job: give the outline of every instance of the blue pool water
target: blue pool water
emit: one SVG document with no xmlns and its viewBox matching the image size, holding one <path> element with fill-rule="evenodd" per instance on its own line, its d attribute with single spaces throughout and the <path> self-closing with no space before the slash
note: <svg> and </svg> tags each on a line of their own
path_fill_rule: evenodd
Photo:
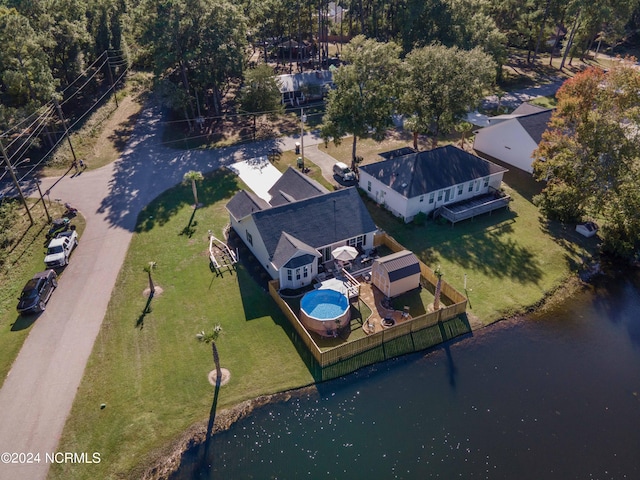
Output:
<svg viewBox="0 0 640 480">
<path fill-rule="evenodd" d="M 322 289 L 309 292 L 301 299 L 301 308 L 309 316 L 319 320 L 331 320 L 343 315 L 349 306 L 346 296 L 337 291 L 329 289 Z"/>
</svg>

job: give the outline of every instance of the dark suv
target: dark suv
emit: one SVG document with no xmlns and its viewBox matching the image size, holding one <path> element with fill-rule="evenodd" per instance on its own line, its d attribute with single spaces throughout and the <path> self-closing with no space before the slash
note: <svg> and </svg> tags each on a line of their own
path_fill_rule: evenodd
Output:
<svg viewBox="0 0 640 480">
<path fill-rule="evenodd" d="M 21 314 L 42 312 L 46 309 L 46 304 L 57 285 L 57 276 L 55 270 L 47 270 L 36 274 L 33 278 L 27 282 L 22 291 L 17 308 L 18 312 Z"/>
</svg>

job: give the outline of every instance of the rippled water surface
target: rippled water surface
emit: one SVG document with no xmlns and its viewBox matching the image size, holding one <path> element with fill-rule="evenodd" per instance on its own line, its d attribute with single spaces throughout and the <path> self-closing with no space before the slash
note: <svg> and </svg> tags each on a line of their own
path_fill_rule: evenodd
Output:
<svg viewBox="0 0 640 480">
<path fill-rule="evenodd" d="M 336 381 L 320 385 L 317 393 L 264 407 L 228 431 L 213 437 L 209 447 L 209 457 L 202 460 L 202 449 L 187 453 L 175 478 L 262 479 L 334 478 L 339 479 L 455 479 L 640 479 L 640 280 L 636 274 L 623 279 L 605 282 L 592 292 L 576 297 L 550 313 L 526 320 L 503 323 L 437 349 L 381 364 Z"/>
</svg>

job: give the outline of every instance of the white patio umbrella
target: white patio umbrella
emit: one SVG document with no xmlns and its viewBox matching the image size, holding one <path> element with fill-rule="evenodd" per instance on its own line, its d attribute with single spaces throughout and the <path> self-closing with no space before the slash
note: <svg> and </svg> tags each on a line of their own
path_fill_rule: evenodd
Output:
<svg viewBox="0 0 640 480">
<path fill-rule="evenodd" d="M 349 246 L 340 246 L 335 249 L 331 252 L 334 259 L 345 261 L 350 261 L 354 259 L 358 256 L 358 252 L 355 247 Z"/>
</svg>

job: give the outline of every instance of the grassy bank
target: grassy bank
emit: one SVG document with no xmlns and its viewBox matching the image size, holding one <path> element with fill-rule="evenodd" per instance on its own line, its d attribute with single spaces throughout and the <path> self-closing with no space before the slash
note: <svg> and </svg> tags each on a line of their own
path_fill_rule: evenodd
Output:
<svg viewBox="0 0 640 480">
<path fill-rule="evenodd" d="M 39 319 L 38 315 L 19 316 L 16 311 L 17 299 L 26 282 L 37 272 L 44 270 L 45 266 L 43 262 L 47 243 L 46 235 L 49 227 L 42 204 L 38 204 L 31 212 L 35 223 L 31 226 L 23 206 L 17 207 L 10 230 L 15 233 L 15 241 L 7 247 L 7 254 L 0 269 L 0 383 L 3 382 L 33 325 Z M 49 205 L 49 213 L 54 217 L 59 217 L 65 209 L 62 205 L 55 203 Z M 80 236 L 86 224 L 82 217 L 75 217 L 71 223 L 77 227 Z M 52 302 L 56 301 L 54 293 L 51 299 Z"/>
<path fill-rule="evenodd" d="M 314 380 L 290 338 L 291 332 L 286 320 L 265 291 L 251 278 L 256 272 L 243 266 L 218 278 L 209 270 L 207 230 L 220 238 L 228 217 L 224 205 L 238 187 L 237 178 L 226 171 L 220 171 L 206 179 L 198 189 L 199 197 L 204 206 L 194 212 L 191 206 L 193 199 L 190 186 L 178 186 L 162 195 L 141 213 L 139 226 L 116 284 L 108 311 L 88 365 L 59 448 L 68 451 L 98 451 L 103 455 L 99 465 L 55 465 L 51 473 L 51 478 L 119 478 L 137 466 L 144 465 L 147 458 L 193 424 L 208 418 L 213 398 L 213 387 L 208 383 L 207 374 L 213 367 L 211 348 L 196 341 L 195 334 L 220 322 L 225 332 L 217 343 L 222 365 L 231 371 L 231 382 L 220 390 L 217 408 L 222 409 L 260 395 L 309 384 Z M 150 261 L 158 262 L 153 281 L 164 291 L 152 300 L 149 313 L 144 313 L 146 299 L 142 293 L 148 284 L 144 267 Z"/>
<path fill-rule="evenodd" d="M 222 170 L 204 180 L 198 195 L 206 206 L 193 212 L 190 186 L 179 186 L 163 194 L 140 215 L 139 226 L 118 279 L 107 314 L 58 449 L 66 451 L 98 451 L 103 457 L 99 465 L 54 465 L 51 478 L 118 478 L 124 475 L 136 475 L 160 450 L 192 425 L 206 420 L 211 408 L 213 390 L 205 376 L 213 367 L 210 349 L 195 341 L 195 334 L 220 322 L 225 332 L 218 343 L 222 366 L 231 370 L 231 382 L 220 390 L 217 410 L 232 406 L 244 400 L 312 383 L 314 379 L 294 343 L 288 323 L 253 276 L 260 274 L 256 267 L 239 266 L 237 271 L 217 277 L 209 270 L 207 254 L 207 230 L 220 237 L 228 218 L 224 205 L 240 185 L 236 177 Z M 417 254 L 430 266 L 442 265 L 446 280 L 462 291 L 466 274 L 471 313 L 486 324 L 533 304 L 564 281 L 574 271 L 593 244 L 542 220 L 530 199 L 538 187 L 527 175 L 509 172 L 507 191 L 514 198 L 511 209 L 451 226 L 429 222 L 423 226 L 406 225 L 373 203 L 367 203 L 376 223 Z M 147 278 L 142 268 L 150 261 L 158 262 L 153 280 L 164 292 L 152 300 L 149 312 L 145 313 Z"/>
</svg>

